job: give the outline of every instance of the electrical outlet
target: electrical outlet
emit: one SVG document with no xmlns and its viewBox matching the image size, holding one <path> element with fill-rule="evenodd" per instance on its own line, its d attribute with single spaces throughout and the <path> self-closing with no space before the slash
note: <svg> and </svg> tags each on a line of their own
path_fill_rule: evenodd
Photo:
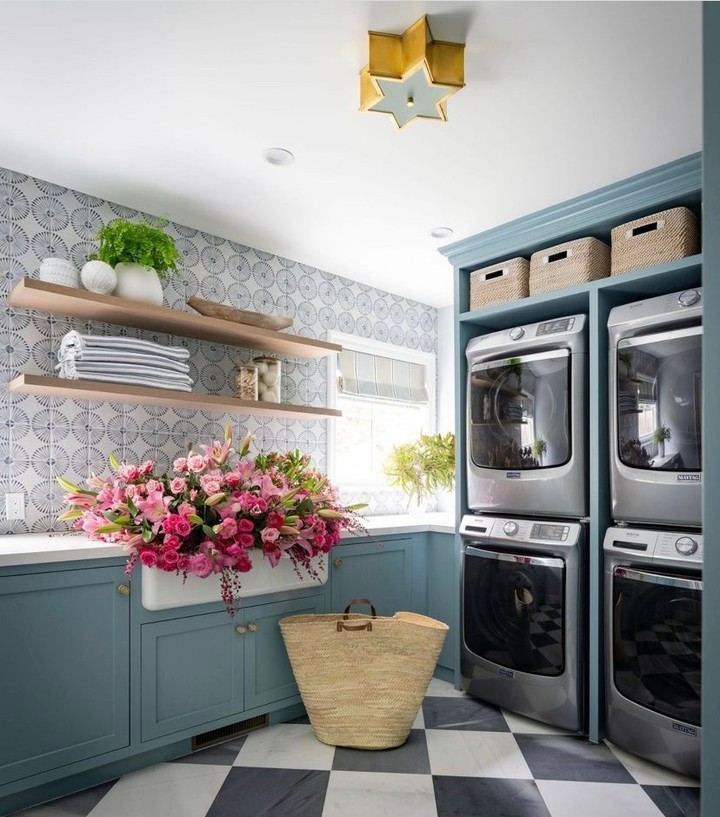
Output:
<svg viewBox="0 0 720 817">
<path fill-rule="evenodd" d="M 25 520 L 25 502 L 24 493 L 6 493 L 5 496 L 6 520 Z"/>
</svg>

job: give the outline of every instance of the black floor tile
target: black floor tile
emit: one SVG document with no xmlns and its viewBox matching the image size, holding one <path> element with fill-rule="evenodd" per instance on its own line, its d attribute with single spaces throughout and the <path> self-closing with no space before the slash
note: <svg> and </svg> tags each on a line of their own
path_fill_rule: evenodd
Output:
<svg viewBox="0 0 720 817">
<path fill-rule="evenodd" d="M 700 788 L 690 787 L 642 785 L 642 787 L 665 817 L 700 817 Z"/>
<path fill-rule="evenodd" d="M 232 766 L 247 737 L 243 736 L 181 757 L 171 762 L 177 763 L 191 763 L 215 765 L 223 765 Z"/>
<path fill-rule="evenodd" d="M 71 795 L 16 813 L 17 817 L 86 817 L 118 781 L 114 780 Z"/>
<path fill-rule="evenodd" d="M 321 817 L 330 773 L 326 771 L 312 771 L 242 767 L 235 767 L 230 770 L 226 779 L 207 813 L 208 817 Z"/>
<path fill-rule="evenodd" d="M 432 729 L 446 729 L 466 731 L 480 731 L 509 732 L 510 730 L 499 708 L 474 698 L 444 697 L 426 697 L 422 705 L 425 728 Z"/>
<path fill-rule="evenodd" d="M 534 781 L 530 780 L 437 776 L 433 779 L 438 817 L 550 817 L 550 814 Z"/>
<path fill-rule="evenodd" d="M 515 738 L 535 779 L 596 782 L 635 783 L 633 778 L 605 745 L 592 744 L 584 738 L 579 736 L 534 735 L 515 734 Z"/>
<path fill-rule="evenodd" d="M 352 771 L 421 774 L 430 774 L 430 767 L 427 746 L 424 730 L 411 730 L 408 740 L 404 745 L 393 749 L 370 751 L 338 747 L 336 748 L 332 767 L 333 771 Z"/>
</svg>

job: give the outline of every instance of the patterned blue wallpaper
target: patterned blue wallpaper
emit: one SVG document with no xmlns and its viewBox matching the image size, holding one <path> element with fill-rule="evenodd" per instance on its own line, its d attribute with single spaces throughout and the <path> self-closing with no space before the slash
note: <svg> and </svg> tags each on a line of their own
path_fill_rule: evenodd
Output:
<svg viewBox="0 0 720 817">
<path fill-rule="evenodd" d="M 109 452 L 129 461 L 156 460 L 162 468 L 190 444 L 216 439 L 229 421 L 237 438 L 253 433 L 255 450 L 299 448 L 311 455 L 319 468 L 326 469 L 326 424 L 324 420 L 300 421 L 188 410 L 9 394 L 5 384 L 19 373 L 51 374 L 61 337 L 71 328 L 86 333 L 131 335 L 188 348 L 195 391 L 229 395 L 234 393 L 234 363 L 239 360 L 250 360 L 257 351 L 11 308 L 6 301 L 10 291 L 23 276 L 36 277 L 40 261 L 49 255 L 71 259 L 79 269 L 96 249 L 96 229 L 117 217 L 152 216 L 0 167 L 0 523 L 0 533 L 54 530 L 63 526 L 54 520 L 63 507 L 55 476 L 82 481 L 91 472 L 106 473 Z M 245 309 L 295 317 L 292 333 L 324 340 L 329 329 L 429 352 L 436 352 L 437 316 L 435 308 L 182 225 L 169 223 L 164 229 L 173 237 L 183 257 L 181 276 L 164 284 L 165 306 L 192 312 L 185 302 L 192 294 Z M 327 362 L 284 359 L 282 402 L 318 406 L 326 404 Z M 408 500 L 392 491 L 371 497 L 370 513 L 390 513 L 403 511 Z M 10 492 L 26 493 L 26 520 L 13 522 L 4 518 L 4 494 Z"/>
</svg>

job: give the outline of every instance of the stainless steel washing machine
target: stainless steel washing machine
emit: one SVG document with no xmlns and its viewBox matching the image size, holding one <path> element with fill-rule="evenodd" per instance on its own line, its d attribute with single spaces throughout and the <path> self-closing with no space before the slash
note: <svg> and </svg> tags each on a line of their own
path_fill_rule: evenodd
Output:
<svg viewBox="0 0 720 817">
<path fill-rule="evenodd" d="M 685 527 L 701 527 L 701 485 L 702 325 L 702 290 L 698 288 L 620 306 L 611 310 L 608 323 L 609 346 L 612 516 L 617 521 Z"/>
<path fill-rule="evenodd" d="M 467 395 L 467 464 L 469 508 L 488 512 L 580 518 L 587 514 L 585 391 L 587 362 L 584 315 L 574 315 L 492 333 L 471 340 L 466 349 L 468 368 Z"/>
<path fill-rule="evenodd" d="M 609 740 L 642 757 L 689 775 L 699 776 L 701 732 L 701 626 L 703 537 L 696 533 L 622 528 L 609 528 L 604 539 L 605 573 L 605 601 L 606 727 Z"/>
<path fill-rule="evenodd" d="M 586 620 L 586 567 L 584 526 L 578 522 L 466 515 L 461 522 L 460 531 L 463 538 L 461 679 L 463 689 L 472 695 L 517 713 L 569 730 L 581 732 L 585 729 Z"/>
</svg>

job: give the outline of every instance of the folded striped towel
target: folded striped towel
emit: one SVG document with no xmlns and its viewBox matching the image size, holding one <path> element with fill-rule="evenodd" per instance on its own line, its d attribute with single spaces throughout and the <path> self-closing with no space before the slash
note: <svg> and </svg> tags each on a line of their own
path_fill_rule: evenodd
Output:
<svg viewBox="0 0 720 817">
<path fill-rule="evenodd" d="M 150 387 L 171 390 L 188 392 L 192 391 L 190 383 L 184 383 L 173 381 L 162 380 L 156 377 L 152 378 L 130 375 L 90 372 L 82 373 L 82 377 L 74 378 L 69 379 L 117 383 Z"/>
<path fill-rule="evenodd" d="M 122 336 L 108 336 L 84 335 L 72 329 L 62 339 L 58 353 L 58 360 L 61 362 L 69 357 L 80 358 L 88 350 L 94 349 L 121 352 L 136 352 L 156 355 L 178 361 L 186 361 L 189 357 L 189 352 L 186 348 L 168 346 L 150 341 Z"/>
<path fill-rule="evenodd" d="M 83 365 L 93 363 L 97 365 L 104 364 L 116 365 L 121 363 L 126 364 L 124 368 L 139 366 L 148 366 L 155 369 L 159 369 L 187 374 L 189 370 L 189 363 L 140 352 L 127 352 L 123 350 L 101 349 L 87 349 L 78 355 L 72 354 L 62 358 L 58 355 L 60 364 L 72 361 Z"/>
<path fill-rule="evenodd" d="M 71 379 L 81 379 L 87 377 L 90 373 L 120 375 L 138 377 L 150 380 L 155 379 L 170 383 L 184 383 L 191 386 L 194 382 L 188 375 L 187 367 L 185 372 L 168 370 L 161 366 L 135 365 L 128 366 L 126 362 L 90 361 L 68 359 L 56 365 L 55 369 L 59 372 L 59 377 Z"/>
</svg>

